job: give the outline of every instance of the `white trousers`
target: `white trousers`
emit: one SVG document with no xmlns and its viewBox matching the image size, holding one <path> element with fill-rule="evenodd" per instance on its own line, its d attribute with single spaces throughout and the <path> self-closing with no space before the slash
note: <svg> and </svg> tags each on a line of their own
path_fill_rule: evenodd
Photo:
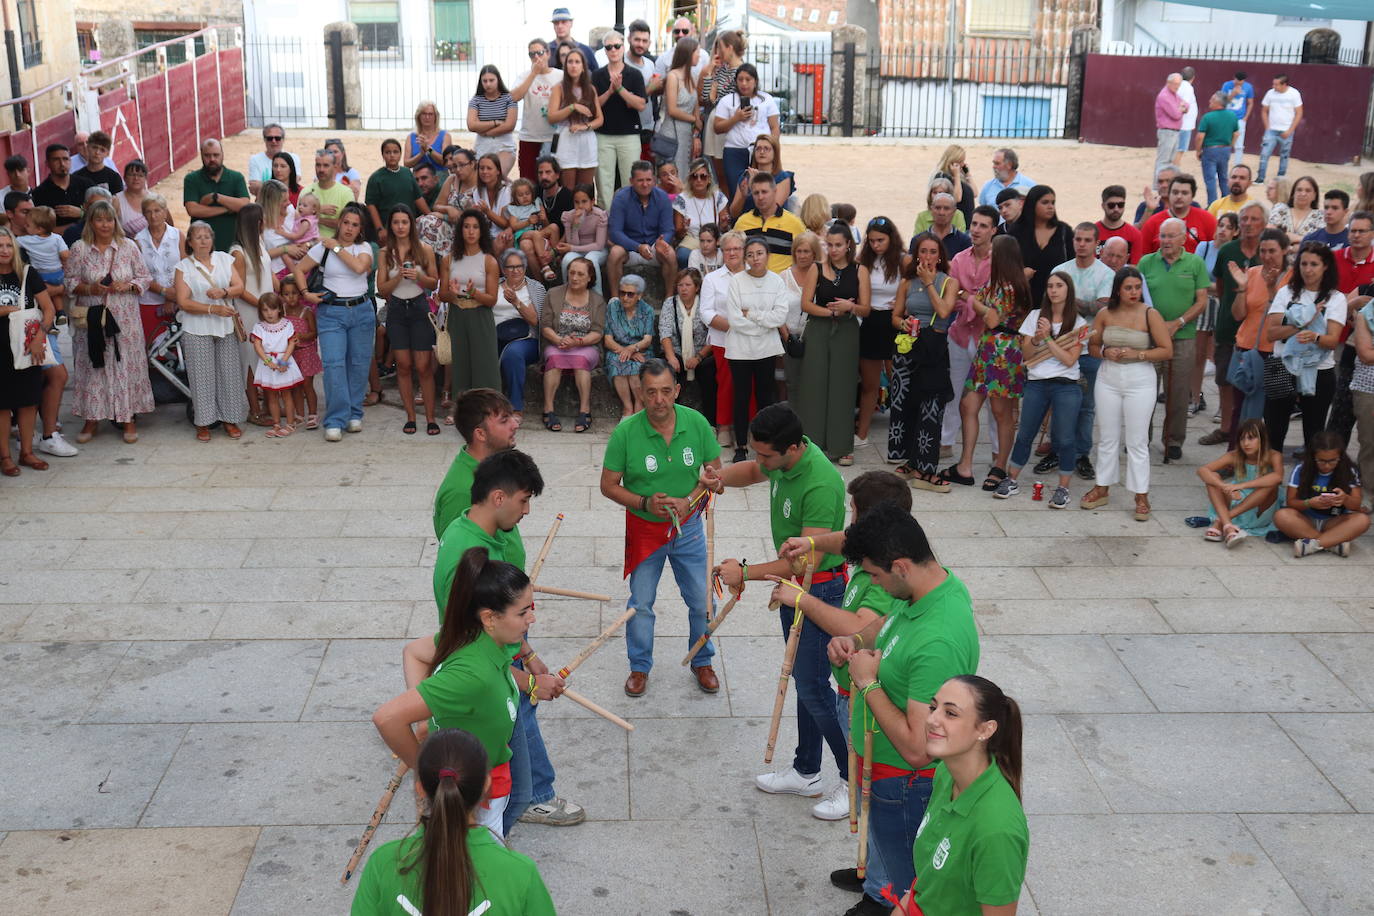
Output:
<svg viewBox="0 0 1374 916">
<path fill-rule="evenodd" d="M 1148 493 L 1150 470 L 1148 448 L 1150 422 L 1156 400 L 1156 373 L 1154 365 L 1148 362 L 1124 364 L 1104 361 L 1099 368 L 1094 393 L 1099 436 L 1096 453 L 1096 484 L 1104 487 L 1116 484 L 1119 480 L 1120 448 L 1124 437 L 1127 452 L 1126 487 L 1134 494 Z"/>
</svg>

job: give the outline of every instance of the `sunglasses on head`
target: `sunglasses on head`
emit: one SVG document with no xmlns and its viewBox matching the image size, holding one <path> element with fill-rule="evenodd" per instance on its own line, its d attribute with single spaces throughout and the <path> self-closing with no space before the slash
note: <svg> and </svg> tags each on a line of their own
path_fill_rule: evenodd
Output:
<svg viewBox="0 0 1374 916">
<path fill-rule="evenodd" d="M 882 228 L 887 226 L 888 220 L 884 217 L 876 217 L 871 220 L 868 225 L 868 228 Z"/>
<path fill-rule="evenodd" d="M 603 47 L 607 50 L 619 50 L 624 46 L 621 44 L 605 44 Z"/>
</svg>

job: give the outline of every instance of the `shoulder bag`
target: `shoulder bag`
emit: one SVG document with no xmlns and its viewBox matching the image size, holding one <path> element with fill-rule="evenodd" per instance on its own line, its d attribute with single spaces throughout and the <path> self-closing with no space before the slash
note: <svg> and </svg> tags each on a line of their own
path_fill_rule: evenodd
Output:
<svg viewBox="0 0 1374 916">
<path fill-rule="evenodd" d="M 20 301 L 28 305 L 8 314 L 8 339 L 14 370 L 19 371 L 38 365 L 45 367 L 58 365 L 54 351 L 47 343 L 46 335 L 42 325 L 42 311 L 27 294 L 27 282 L 29 267 L 26 263 L 20 276 Z M 42 362 L 35 362 L 33 354 L 33 343 L 41 339 L 44 352 Z"/>
</svg>

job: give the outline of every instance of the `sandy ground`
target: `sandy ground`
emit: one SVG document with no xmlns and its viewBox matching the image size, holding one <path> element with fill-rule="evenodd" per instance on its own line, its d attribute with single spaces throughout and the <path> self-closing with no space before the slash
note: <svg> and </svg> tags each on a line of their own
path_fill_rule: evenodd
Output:
<svg viewBox="0 0 1374 916">
<path fill-rule="evenodd" d="M 945 143 L 901 140 L 828 138 L 785 138 L 782 163 L 797 174 L 799 194 L 823 193 L 830 201 L 854 203 L 862 221 L 878 215 L 888 216 L 907 233 L 924 204 L 924 184 L 945 149 Z M 1100 218 L 1100 190 L 1108 184 L 1119 183 L 1127 187 L 1132 212 L 1151 176 L 1154 150 L 1084 144 L 1070 141 L 1027 141 L 1017 145 L 1024 174 L 1055 187 L 1061 218 L 1070 223 Z M 289 130 L 285 148 L 297 153 L 308 171 L 311 153 L 328 137 L 342 137 L 349 151 L 350 164 L 365 176 L 381 165 L 380 142 L 392 133 L 364 131 L 345 132 Z M 1369 166 L 1309 164 L 1295 159 L 1290 162 L 1289 178 L 1312 175 L 1323 191 L 1335 186 L 1353 192 L 1359 174 Z M 225 140 L 226 165 L 243 171 L 251 154 L 261 149 L 260 130 L 252 129 Z M 965 145 L 975 189 L 991 177 L 992 144 Z M 158 190 L 172 201 L 179 225 L 186 225 L 180 206 L 180 187 L 185 173 L 199 164 L 187 167 L 159 183 Z M 1183 164 L 1199 177 L 1199 195 L 1205 198 L 1195 157 L 1189 155 Z M 471 147 L 472 135 L 454 134 L 456 141 Z M 1251 154 L 1246 160 L 1256 168 L 1258 156 Z"/>
</svg>

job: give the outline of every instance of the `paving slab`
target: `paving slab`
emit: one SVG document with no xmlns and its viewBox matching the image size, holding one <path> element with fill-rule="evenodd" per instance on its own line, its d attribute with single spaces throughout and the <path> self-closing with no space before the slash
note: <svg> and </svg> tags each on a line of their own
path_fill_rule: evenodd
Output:
<svg viewBox="0 0 1374 916">
<path fill-rule="evenodd" d="M 245 568 L 266 567 L 310 567 L 314 568 L 341 567 L 356 568 L 418 566 L 427 540 L 421 536 L 410 538 L 391 538 L 383 540 L 372 540 L 360 538 L 320 538 L 297 542 L 291 549 L 283 550 L 280 542 L 276 537 L 262 538 L 253 543 L 242 562 Z"/>
<path fill-rule="evenodd" d="M 150 722 L 215 722 L 296 721 L 299 717 L 326 651 L 323 641 L 199 641 L 187 642 L 140 642 L 133 644 L 109 678 L 85 716 L 85 721 L 115 723 Z"/>
<path fill-rule="evenodd" d="M 322 599 L 375 600 L 408 600 L 412 601 L 433 600 L 433 570 L 412 565 L 405 567 L 377 567 L 369 568 L 335 567 L 327 572 L 328 577 L 319 595 Z M 280 570 L 265 571 L 273 574 L 284 573 Z M 324 570 L 308 570 L 312 573 L 324 573 Z M 285 600 L 279 598 L 265 600 Z"/>
<path fill-rule="evenodd" d="M 779 629 L 769 636 L 723 636 L 719 642 L 724 660 L 723 667 L 734 674 L 725 686 L 729 697 L 731 715 L 761 717 L 767 722 L 772 714 L 786 645 Z M 783 712 L 782 721 L 795 730 L 797 701 L 795 684 L 789 683 Z M 679 646 L 673 665 L 679 666 L 685 650 Z"/>
<path fill-rule="evenodd" d="M 181 725 L 82 725 L 25 725 L 0 727 L 0 769 L 7 774 L 6 793 L 0 794 L 0 825 L 9 830 L 44 830 L 137 826 L 140 816 L 161 779 L 187 728 Z"/>
<path fill-rule="evenodd" d="M 1362 598 L 1369 594 L 1371 577 L 1368 569 L 1361 566 L 1310 566 L 1286 567 L 1276 563 L 1265 567 L 1217 568 L 1213 573 L 1231 594 L 1237 597 L 1267 598 L 1279 595 L 1300 595 L 1305 597 Z"/>
<path fill-rule="evenodd" d="M 6 508 L 21 514 L 5 531 L 9 540 L 25 539 L 144 538 L 167 538 L 190 513 L 171 511 L 133 514 L 99 511 L 98 505 L 90 505 L 83 509 L 76 506 L 69 507 L 64 511 L 54 507 L 12 505 L 13 498 L 27 492 L 22 490 L 6 494 Z M 79 493 L 100 491 L 72 491 Z"/>
<path fill-rule="evenodd" d="M 1366 711 L 1368 707 L 1320 663 L 1296 638 L 1286 635 L 1227 634 L 1219 635 L 1113 635 L 1106 640 L 1161 712 L 1188 712 L 1200 709 L 1222 712 L 1284 711 L 1300 708 L 1315 712 L 1338 711 Z"/>
<path fill-rule="evenodd" d="M 31 831 L 11 833 L 0 844 L 0 890 L 8 916 L 50 916 L 55 913 L 137 912 L 150 914 L 225 913 L 233 903 L 260 830 L 255 827 L 198 828 Z"/>
<path fill-rule="evenodd" d="M 1009 538 L 1075 537 L 1161 537 L 1168 533 L 1153 516 L 1148 522 L 1134 522 L 1132 513 L 1125 508 L 1132 504 L 1126 494 L 1118 493 L 1111 497 L 1121 508 L 1105 511 L 1101 509 L 1086 512 L 1082 510 L 1011 513 L 999 516 L 997 522 Z"/>
<path fill-rule="evenodd" d="M 270 509 L 287 511 L 319 508 L 323 506 L 332 508 L 331 504 L 346 505 L 350 511 L 377 509 L 433 509 L 434 485 L 345 487 L 336 485 L 328 488 L 308 487 L 282 487 L 269 498 Z"/>
<path fill-rule="evenodd" d="M 64 564 L 66 568 L 81 569 L 123 570 L 132 568 L 155 569 L 235 569 L 242 566 L 254 543 L 251 539 L 218 538 L 214 539 L 175 538 L 171 539 L 90 539 L 79 542 Z"/>
<path fill-rule="evenodd" d="M 316 673 L 300 716 L 301 721 L 370 722 L 373 714 L 383 703 L 406 691 L 402 667 L 402 650 L 407 640 L 337 639 L 330 642 Z"/>
<path fill-rule="evenodd" d="M 1151 712 L 1156 709 L 1100 636 L 995 636 L 982 639 L 978 673 L 994 681 L 1016 699 L 1025 713 L 1096 712 Z"/>
<path fill-rule="evenodd" d="M 721 690 L 713 695 L 702 692 L 690 671 L 679 664 L 686 649 L 686 639 L 663 637 L 654 639 L 654 666 L 650 674 L 648 691 L 643 697 L 633 698 L 624 694 L 623 685 L 629 672 L 624 639 L 616 637 L 609 640 L 569 678 L 568 686 L 612 712 L 627 719 L 637 716 L 668 718 L 690 716 L 725 717 L 730 715 L 729 681 L 723 652 L 718 654 L 713 666 L 721 682 Z M 587 644 L 588 640 L 561 638 L 540 639 L 537 646 L 541 657 L 554 670 L 568 662 Z M 561 699 L 540 709 L 540 717 L 587 719 L 596 716 L 578 704 Z"/>
<path fill-rule="evenodd" d="M 1106 901 L 1119 901 L 1124 910 L 1171 916 L 1192 916 L 1200 912 L 1236 914 L 1262 913 L 1277 916 L 1299 916 L 1308 912 L 1269 857 L 1234 814 L 1035 815 L 1030 818 L 1032 841 L 1027 877 L 1041 912 L 1058 916 L 1099 916 Z"/>
<path fill-rule="evenodd" d="M 302 462 L 293 464 L 286 481 L 288 486 L 309 488 L 318 487 L 354 486 L 362 484 L 366 469 L 365 463 L 350 460 L 342 463 L 328 462 Z M 235 463 L 216 464 L 209 472 L 207 485 L 214 488 L 262 485 L 265 476 L 261 467 L 250 463 Z"/>
<path fill-rule="evenodd" d="M 990 599 L 1015 598 L 1048 598 L 1052 596 L 1036 573 L 1035 568 L 1003 567 L 950 567 L 964 583 L 971 593 Z"/>
<path fill-rule="evenodd" d="M 1023 804 L 1027 813 L 1080 814 L 1111 813 L 1105 797 L 1075 749 L 1063 727 L 1056 717 L 1047 715 L 1028 715 L 1023 718 Z"/>
<path fill-rule="evenodd" d="M 1367 630 L 1374 630 L 1374 599 L 1366 598 L 1354 598 L 1350 599 L 1337 599 L 1335 603 L 1362 627 Z"/>
<path fill-rule="evenodd" d="M 362 537 L 372 539 L 399 537 L 433 537 L 432 494 L 431 504 L 420 508 L 404 509 L 385 507 L 374 510 L 352 510 L 342 513 L 343 519 L 341 526 L 331 533 L 343 537 Z"/>
<path fill-rule="evenodd" d="M 1374 833 L 1374 815 L 1339 815 L 1246 814 L 1240 818 L 1296 892 L 1313 916 L 1336 916 L 1366 910 L 1374 897 L 1374 853 L 1368 840 Z"/>
<path fill-rule="evenodd" d="M 1205 567 L 1163 567 L 1134 566 L 1130 567 L 1044 569 L 1037 570 L 1050 596 L 1058 598 L 1116 599 L 1134 597 L 1155 599 L 1172 597 L 1189 598 L 1227 597 L 1231 594 L 1218 578 L 1218 572 Z"/>
<path fill-rule="evenodd" d="M 37 604 L 18 630 L 17 638 L 27 641 L 71 641 L 191 639 L 207 639 L 228 606 L 221 604 L 158 604 L 121 603 L 117 604 Z"/>
<path fill-rule="evenodd" d="M 629 776 L 631 761 L 638 753 L 640 718 L 627 716 L 637 727 L 635 733 L 629 733 L 602 719 L 555 718 L 547 715 L 548 709 L 541 702 L 537 715 L 549 758 L 555 769 L 554 789 L 556 794 L 584 807 L 589 822 L 598 821 L 628 822 L 631 817 L 631 800 L 635 787 Z M 567 837 L 568 829 L 529 824 L 514 826 L 511 834 L 518 850 L 528 838 L 548 833 L 557 834 L 560 842 L 571 840 L 581 841 L 581 837 Z M 601 704 L 623 715 L 626 710 L 610 698 Z M 674 752 L 679 755 L 691 754 L 690 748 L 680 746 Z"/>
<path fill-rule="evenodd" d="M 1070 739 L 1115 813 L 1260 812 L 1279 810 L 1310 812 L 1345 812 L 1351 808 L 1271 717 L 1254 714 L 1186 714 L 1164 713 L 1148 715 L 1067 715 L 1060 718 Z"/>
<path fill-rule="evenodd" d="M 267 826 L 262 828 L 230 909 L 217 910 L 236 916 L 253 916 L 278 912 L 287 901 L 293 916 L 337 916 L 348 911 L 358 884 L 356 876 L 345 886 L 339 880 L 366 825 Z M 408 834 L 414 825 L 383 823 L 376 832 L 360 865 L 359 873 L 378 846 Z"/>
<path fill-rule="evenodd" d="M 1029 567 L 1102 566 L 1112 565 L 1097 539 L 1083 537 L 1075 538 L 1004 539 L 991 548 L 986 538 L 943 537 L 936 540 L 934 545 L 941 563 L 957 568 L 1021 566 Z"/>
<path fill-rule="evenodd" d="M 77 548 L 77 544 L 71 540 L 37 538 L 8 541 L 10 556 L 8 565 L 14 568 L 39 569 L 61 569 L 67 566 L 67 560 Z"/>
<path fill-rule="evenodd" d="M 1145 598 L 1124 598 L 1108 600 L 1086 599 L 986 599 L 973 595 L 975 616 L 983 631 L 991 635 L 1079 634 L 1170 632 L 1171 626 L 1155 609 L 1155 605 Z"/>
<path fill-rule="evenodd" d="M 56 723 L 77 721 L 84 714 L 130 647 L 129 642 L 41 642 L 37 643 L 9 643 L 0 648 L 0 713 L 6 723 Z"/>
<path fill-rule="evenodd" d="M 108 463 L 50 462 L 50 469 L 55 472 L 43 475 L 24 475 L 24 477 L 43 476 L 59 489 L 108 487 L 113 489 L 146 488 L 161 490 L 168 488 L 202 488 L 221 467 L 192 462 L 181 464 L 159 464 L 154 474 L 143 464 L 117 465 Z M 259 469 L 252 478 L 243 480 L 241 484 L 260 484 L 262 477 Z"/>
<path fill-rule="evenodd" d="M 1369 663 L 1374 656 L 1374 634 L 1348 634 L 1338 636 L 1316 635 L 1304 636 L 1301 641 L 1346 687 L 1359 696 L 1370 708 L 1374 708 L 1374 672 Z"/>
<path fill-rule="evenodd" d="M 37 604 L 50 600 L 55 596 L 79 596 L 88 601 L 117 603 L 130 601 L 149 576 L 148 570 L 139 569 L 93 570 L 66 569 L 60 570 L 34 570 L 11 567 L 0 574 L 0 603 L 25 604 Z"/>
<path fill-rule="evenodd" d="M 324 601 L 302 602 L 277 601 L 273 602 L 248 602 L 225 604 L 210 635 L 217 639 L 309 639 L 342 638 L 346 639 L 397 638 L 405 637 L 415 602 L 405 601 Z"/>
<path fill-rule="evenodd" d="M 141 602 L 191 602 L 204 599 L 208 595 L 233 595 L 237 600 L 254 602 L 275 601 L 309 602 L 318 598 L 330 574 L 329 570 L 309 569 L 237 569 L 233 570 L 204 570 L 191 577 L 183 570 L 154 570 L 147 574 L 137 592 L 137 600 Z M 387 595 L 392 598 L 401 596 Z"/>
<path fill-rule="evenodd" d="M 268 509 L 280 489 L 275 486 L 238 487 L 220 487 L 210 488 L 197 487 L 133 488 L 120 491 L 108 508 L 112 511 L 135 512 L 154 512 L 171 508 L 181 511 L 212 512 L 225 511 L 255 511 Z M 308 505 L 301 508 L 314 508 Z"/>
<path fill-rule="evenodd" d="M 1374 813 L 1374 770 L 1370 764 L 1374 757 L 1374 714 L 1337 715 L 1283 714 L 1274 717 L 1280 726 L 1320 770 L 1322 774 L 1356 810 L 1362 813 Z"/>
<path fill-rule="evenodd" d="M 284 547 L 283 552 L 290 552 L 297 543 L 340 535 L 345 525 L 346 511 L 316 509 L 285 511 L 226 511 L 210 513 L 188 513 L 174 526 L 173 535 L 178 538 L 256 538 L 269 535 L 274 542 Z"/>
<path fill-rule="evenodd" d="M 8 605 L 0 604 L 0 641 L 5 643 L 17 640 L 33 610 L 31 607 L 20 605 Z"/>
<path fill-rule="evenodd" d="M 1335 599 L 1291 597 L 1285 596 L 1282 600 L 1258 601 L 1252 598 L 1203 598 L 1155 599 L 1153 605 L 1175 631 L 1182 633 L 1283 633 L 1359 631 L 1366 628 Z"/>
</svg>

